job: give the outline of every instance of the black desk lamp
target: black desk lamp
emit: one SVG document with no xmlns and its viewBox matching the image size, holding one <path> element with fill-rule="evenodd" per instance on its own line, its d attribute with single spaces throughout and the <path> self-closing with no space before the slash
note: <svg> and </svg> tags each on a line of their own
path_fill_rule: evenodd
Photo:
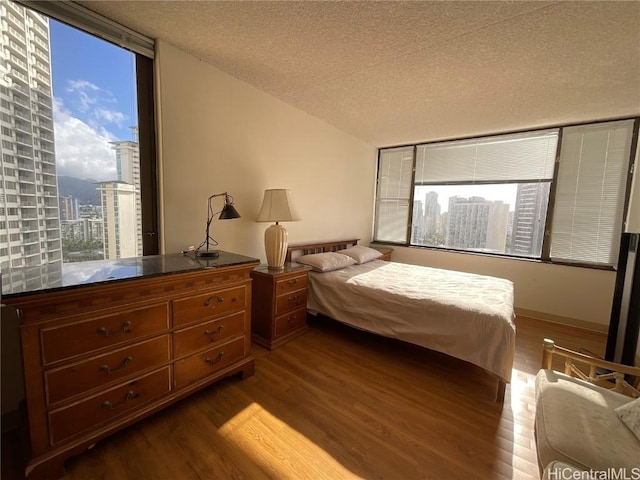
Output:
<svg viewBox="0 0 640 480">
<path fill-rule="evenodd" d="M 208 210 L 205 239 L 195 250 L 195 256 L 202 257 L 215 258 L 219 256 L 219 250 L 210 250 L 210 246 L 214 247 L 218 245 L 218 242 L 210 235 L 210 227 L 212 222 L 216 216 L 221 220 L 240 218 L 240 215 L 237 211 L 234 206 L 233 198 L 226 192 L 215 194 L 208 198 Z M 224 205 L 221 211 L 214 213 L 212 202 L 213 198 L 224 196 Z M 201 248 L 206 247 L 204 250 Z"/>
</svg>

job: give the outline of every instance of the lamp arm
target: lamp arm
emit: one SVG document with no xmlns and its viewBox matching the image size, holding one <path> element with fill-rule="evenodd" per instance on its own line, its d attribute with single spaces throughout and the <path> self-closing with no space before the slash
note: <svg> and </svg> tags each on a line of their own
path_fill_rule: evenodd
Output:
<svg viewBox="0 0 640 480">
<path fill-rule="evenodd" d="M 226 192 L 221 192 L 223 193 L 214 194 L 208 197 L 208 210 L 205 235 L 205 240 L 201 246 L 206 245 L 206 250 L 209 251 L 210 239 L 210 226 L 214 219 L 216 214 L 213 211 L 212 199 L 223 196 L 225 197 L 225 205 L 233 202 L 232 197 Z M 199 247 L 197 251 L 200 249 Z"/>
</svg>

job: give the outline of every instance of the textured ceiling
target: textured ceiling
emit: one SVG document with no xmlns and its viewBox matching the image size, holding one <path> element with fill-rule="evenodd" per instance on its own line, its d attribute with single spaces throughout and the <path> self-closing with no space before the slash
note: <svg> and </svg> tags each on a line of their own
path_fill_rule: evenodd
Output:
<svg viewBox="0 0 640 480">
<path fill-rule="evenodd" d="M 640 114 L 640 1 L 569 2 L 519 1 L 510 2 L 464 1 L 367 1 L 363 2 L 339 1 L 80 1 L 84 6 L 152 38 L 161 39 L 215 67 L 376 146 L 512 130 L 559 123 Z"/>
</svg>

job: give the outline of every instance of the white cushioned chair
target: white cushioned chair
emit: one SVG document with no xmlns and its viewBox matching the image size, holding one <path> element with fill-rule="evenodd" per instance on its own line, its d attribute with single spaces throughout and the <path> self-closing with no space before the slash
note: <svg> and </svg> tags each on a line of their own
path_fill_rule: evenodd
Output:
<svg viewBox="0 0 640 480">
<path fill-rule="evenodd" d="M 621 365 L 595 358 L 557 346 L 550 340 L 545 340 L 542 369 L 537 374 L 535 388 L 536 392 L 535 433 L 539 465 L 544 478 L 560 465 L 564 468 L 572 467 L 579 471 L 589 470 L 602 471 L 612 468 L 626 468 L 628 472 L 640 466 L 640 439 L 620 417 L 616 409 L 633 401 L 640 393 L 636 388 L 640 373 L 640 368 Z M 565 359 L 564 374 L 551 369 L 553 355 L 559 355 Z M 625 375 L 635 376 L 630 385 L 625 379 Z M 588 373 L 583 372 L 579 366 L 586 365 Z M 597 373 L 604 370 L 604 374 Z"/>
</svg>

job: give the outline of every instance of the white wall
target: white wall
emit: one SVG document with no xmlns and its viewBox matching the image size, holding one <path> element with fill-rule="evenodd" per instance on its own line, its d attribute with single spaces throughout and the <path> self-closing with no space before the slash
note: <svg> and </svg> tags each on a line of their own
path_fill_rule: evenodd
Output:
<svg viewBox="0 0 640 480">
<path fill-rule="evenodd" d="M 227 190 L 233 196 L 241 219 L 213 222 L 212 234 L 220 243 L 220 249 L 257 257 L 264 261 L 263 233 L 269 224 L 255 222 L 265 188 L 289 188 L 303 221 L 284 224 L 289 233 L 289 242 L 332 239 L 348 236 L 370 240 L 372 208 L 377 151 L 374 147 L 210 66 L 160 40 L 157 49 L 157 74 L 159 109 L 159 150 L 161 166 L 162 223 L 165 253 L 177 252 L 204 240 L 208 196 Z M 216 199 L 216 207 L 222 207 L 222 199 Z"/>
<path fill-rule="evenodd" d="M 290 188 L 303 220 L 286 224 L 290 242 L 357 237 L 368 243 L 371 233 L 376 161 L 376 148 L 204 63 L 160 40 L 157 50 L 158 111 L 164 253 L 176 252 L 203 241 L 206 216 L 206 199 L 210 194 L 228 191 L 234 196 L 241 219 L 213 222 L 213 233 L 222 249 L 260 258 L 264 263 L 263 234 L 268 225 L 254 223 L 265 188 Z M 605 331 L 608 324 L 615 280 L 615 272 L 413 248 L 396 248 L 393 257 L 397 261 L 459 270 L 508 278 L 515 283 L 515 307 L 545 314 L 545 318 L 573 319 L 599 325 Z"/>
</svg>

